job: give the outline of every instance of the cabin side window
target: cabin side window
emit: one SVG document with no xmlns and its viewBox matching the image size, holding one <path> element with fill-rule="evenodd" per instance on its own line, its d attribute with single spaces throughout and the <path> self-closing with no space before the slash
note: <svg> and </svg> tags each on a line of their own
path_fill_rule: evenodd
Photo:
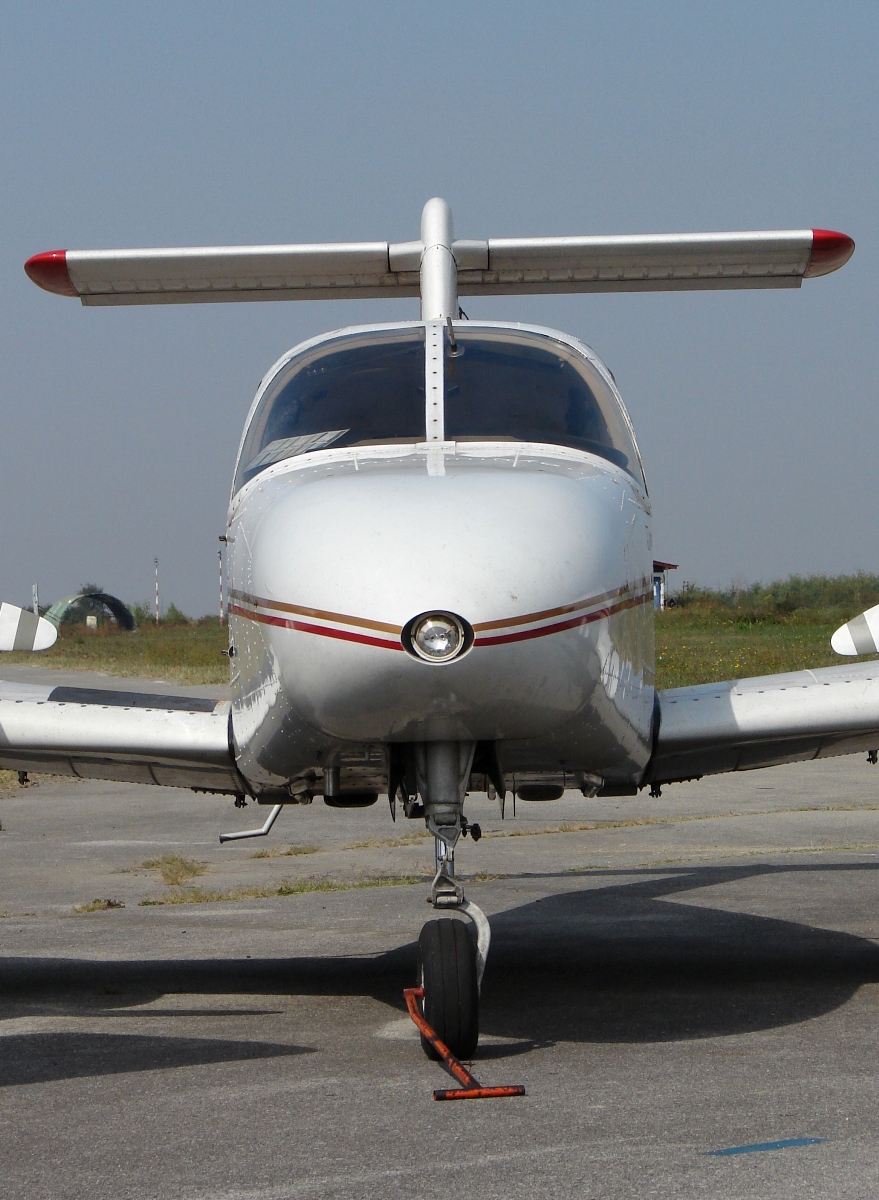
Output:
<svg viewBox="0 0 879 1200">
<path fill-rule="evenodd" d="M 235 491 L 271 464 L 312 451 L 331 447 L 417 442 L 425 439 L 425 379 L 423 326 L 404 330 L 354 335 L 323 344 L 288 363 L 271 383 L 259 405 L 246 434 L 235 482 Z"/>
<path fill-rule="evenodd" d="M 594 453 L 618 465 L 642 481 L 643 476 L 631 432 L 616 397 L 593 365 L 566 344 L 536 335 L 505 330 L 475 329 L 471 331 L 455 326 L 456 349 L 447 343 L 445 366 L 445 438 L 454 441 L 523 441 L 566 446 Z"/>
</svg>

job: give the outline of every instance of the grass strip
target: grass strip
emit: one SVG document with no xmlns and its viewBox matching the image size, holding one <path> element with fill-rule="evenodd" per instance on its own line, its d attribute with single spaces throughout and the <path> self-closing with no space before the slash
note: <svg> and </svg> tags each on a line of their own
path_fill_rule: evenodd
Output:
<svg viewBox="0 0 879 1200">
<path fill-rule="evenodd" d="M 721 853 L 714 853 L 710 851 L 696 852 L 688 856 L 668 859 L 646 860 L 633 865 L 637 868 L 658 867 L 694 864 L 702 862 L 724 861 L 737 859 L 768 858 L 782 856 L 812 855 L 841 852 L 879 851 L 879 843 L 844 843 L 846 844 L 816 845 L 793 847 L 767 847 L 751 850 L 726 851 Z M 571 873 L 579 869 L 573 868 Z"/>
<path fill-rule="evenodd" d="M 364 841 L 346 844 L 342 849 L 347 850 L 382 848 L 400 848 L 415 845 L 433 836 L 425 829 L 410 832 L 399 837 L 390 839 L 374 838 Z"/>
<path fill-rule="evenodd" d="M 252 859 L 272 859 L 282 857 L 309 855 L 322 852 L 322 848 L 314 845 L 303 845 L 299 846 L 289 845 L 285 847 L 275 847 L 259 850 L 248 855 Z"/>
<path fill-rule="evenodd" d="M 380 876 L 354 882 L 347 882 L 324 879 L 316 879 L 281 883 L 277 885 L 240 887 L 223 890 L 210 890 L 199 887 L 183 887 L 164 896 L 147 898 L 140 902 L 140 906 L 157 906 L 221 902 L 252 899 L 263 899 L 322 892 L 339 892 L 370 888 L 411 885 L 429 882 L 429 876 Z"/>
<path fill-rule="evenodd" d="M 837 812 L 879 812 L 879 805 L 809 805 L 765 810 L 744 810 L 721 813 L 683 814 L 677 816 L 589 822 L 563 823 L 554 827 L 545 827 L 537 829 L 503 830 L 489 831 L 482 836 L 489 838 L 524 837 L 625 828 L 673 825 L 692 822 L 722 820 L 802 813 Z"/>
<path fill-rule="evenodd" d="M 116 909 L 120 909 L 125 907 L 124 903 L 120 901 L 112 899 L 96 899 L 88 903 L 73 907 L 73 912 L 77 914 L 91 913 Z"/>
<path fill-rule="evenodd" d="M 181 683 L 229 685 L 229 661 L 221 652 L 228 649 L 228 628 L 220 626 L 218 618 L 209 617 L 194 621 L 141 625 L 131 634 L 107 623 L 92 631 L 80 624 L 60 626 L 58 640 L 51 648 L 38 654 L 20 652 L 4 655 L 4 662 L 64 669 L 94 670 L 114 675 L 154 678 Z"/>
<path fill-rule="evenodd" d="M 164 883 L 169 886 L 180 886 L 186 883 L 191 879 L 205 874 L 208 869 L 208 864 L 178 855 L 168 855 L 147 860 L 140 864 L 141 869 L 152 870 L 156 871 Z"/>
<path fill-rule="evenodd" d="M 655 614 L 656 687 L 669 688 L 843 664 L 847 662 L 831 651 L 830 639 L 835 629 L 862 611 L 853 595 L 849 603 L 829 603 L 813 606 L 801 601 L 799 608 L 786 605 L 728 603 L 719 595 L 702 592 L 679 596 L 677 606 Z"/>
</svg>

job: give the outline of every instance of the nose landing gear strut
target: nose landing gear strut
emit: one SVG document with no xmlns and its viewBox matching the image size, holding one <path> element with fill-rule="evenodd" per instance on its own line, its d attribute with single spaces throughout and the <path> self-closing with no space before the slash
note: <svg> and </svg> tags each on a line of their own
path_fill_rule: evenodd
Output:
<svg viewBox="0 0 879 1200">
<path fill-rule="evenodd" d="M 442 1043 L 458 1058 L 469 1059 L 475 1054 L 479 1033 L 479 998 L 490 942 L 490 925 L 483 911 L 465 897 L 463 888 L 455 876 L 454 855 L 458 838 L 469 829 L 461 811 L 475 751 L 475 743 L 439 742 L 421 744 L 416 755 L 419 782 L 429 829 L 435 840 L 436 872 L 428 900 L 437 910 L 451 910 L 467 919 L 469 924 L 448 916 L 426 922 L 419 937 L 418 987 L 421 991 L 423 1017 Z M 441 1057 L 432 1041 L 422 1033 L 421 1041 L 425 1053 L 434 1060 Z M 470 832 L 476 839 L 478 826 L 470 826 Z"/>
</svg>

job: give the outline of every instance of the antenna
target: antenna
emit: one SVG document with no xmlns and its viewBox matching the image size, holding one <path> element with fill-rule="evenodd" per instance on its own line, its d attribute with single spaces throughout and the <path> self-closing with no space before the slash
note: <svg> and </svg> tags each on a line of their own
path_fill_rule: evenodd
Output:
<svg viewBox="0 0 879 1200">
<path fill-rule="evenodd" d="M 447 316 L 447 324 L 449 337 L 450 353 L 452 357 L 456 357 L 459 353 L 458 346 L 455 336 L 453 324 L 451 316 Z"/>
</svg>

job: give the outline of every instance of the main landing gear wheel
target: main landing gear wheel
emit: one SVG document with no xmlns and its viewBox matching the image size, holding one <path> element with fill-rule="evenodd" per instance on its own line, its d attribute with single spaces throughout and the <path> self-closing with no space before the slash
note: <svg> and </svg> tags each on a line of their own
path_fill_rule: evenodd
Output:
<svg viewBox="0 0 879 1200">
<path fill-rule="evenodd" d="M 465 1060 L 472 1058 L 477 1048 L 479 1004 L 476 949 L 467 925 L 462 920 L 444 918 L 426 922 L 419 937 L 419 984 L 424 989 L 423 1014 L 427 1022 L 457 1058 Z M 422 1036 L 422 1047 L 429 1058 L 436 1060 L 440 1057 L 429 1042 Z"/>
</svg>

